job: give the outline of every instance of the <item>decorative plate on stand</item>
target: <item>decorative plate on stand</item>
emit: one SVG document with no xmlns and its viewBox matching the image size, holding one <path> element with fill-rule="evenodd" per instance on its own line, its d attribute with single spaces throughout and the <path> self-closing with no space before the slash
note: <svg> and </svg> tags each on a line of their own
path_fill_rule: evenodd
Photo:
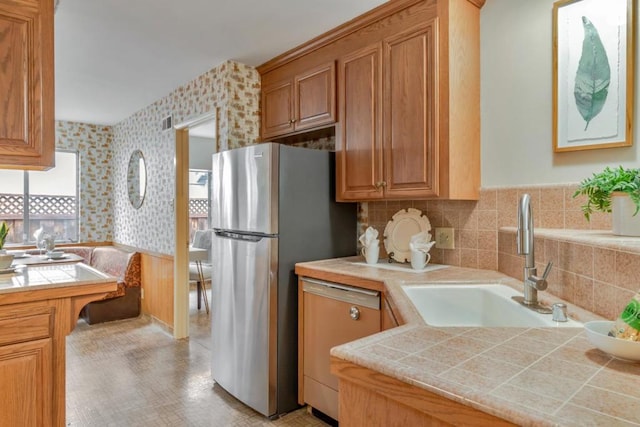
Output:
<svg viewBox="0 0 640 427">
<path fill-rule="evenodd" d="M 419 210 L 412 208 L 400 210 L 393 215 L 392 220 L 387 223 L 383 234 L 385 238 L 384 241 L 385 250 L 395 261 L 403 263 L 410 261 L 411 255 L 409 244 L 411 236 L 423 232 L 428 232 L 432 229 L 429 219 Z"/>
</svg>

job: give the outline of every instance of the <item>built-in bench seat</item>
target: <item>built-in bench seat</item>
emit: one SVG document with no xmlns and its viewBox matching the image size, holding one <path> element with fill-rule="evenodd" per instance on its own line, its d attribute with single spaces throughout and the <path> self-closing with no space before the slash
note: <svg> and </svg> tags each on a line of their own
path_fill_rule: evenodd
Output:
<svg viewBox="0 0 640 427">
<path fill-rule="evenodd" d="M 100 271 L 117 278 L 117 290 L 108 294 L 101 300 L 90 303 L 82 309 L 80 316 L 88 323 L 93 324 L 135 317 L 140 316 L 141 297 L 141 268 L 140 253 L 127 251 L 121 248 L 112 246 L 68 246 L 58 248 L 67 253 L 72 253 L 82 257 L 85 263 Z M 33 253 L 39 253 L 39 251 L 27 251 Z"/>
</svg>

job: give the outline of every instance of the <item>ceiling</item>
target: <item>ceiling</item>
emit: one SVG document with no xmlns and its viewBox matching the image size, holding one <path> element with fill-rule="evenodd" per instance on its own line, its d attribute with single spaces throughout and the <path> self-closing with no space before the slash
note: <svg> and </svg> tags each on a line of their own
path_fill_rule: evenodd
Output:
<svg viewBox="0 0 640 427">
<path fill-rule="evenodd" d="M 108 125 L 115 124 L 155 101 L 169 94 L 172 90 L 229 59 L 252 66 L 256 66 L 386 1 L 383 0 L 166 0 L 61 0 L 55 16 L 55 45 L 56 119 Z"/>
</svg>

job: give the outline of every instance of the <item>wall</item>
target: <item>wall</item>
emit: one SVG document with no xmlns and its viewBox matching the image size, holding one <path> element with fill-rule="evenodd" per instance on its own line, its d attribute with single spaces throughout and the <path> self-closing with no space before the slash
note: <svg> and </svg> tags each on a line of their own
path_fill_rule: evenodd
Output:
<svg viewBox="0 0 640 427">
<path fill-rule="evenodd" d="M 162 118 L 172 113 L 174 125 L 216 110 L 219 122 L 219 142 L 222 150 L 247 145 L 255 142 L 258 137 L 260 80 L 256 69 L 231 61 L 227 61 L 175 90 L 166 96 L 128 118 L 114 127 L 113 158 L 114 200 L 114 241 L 148 251 L 164 254 L 173 254 L 175 233 L 173 205 L 175 182 L 174 169 L 175 143 L 175 132 L 163 132 L 160 125 Z M 143 205 L 137 211 L 130 205 L 126 193 L 126 169 L 131 152 L 137 149 L 142 150 L 147 164 L 147 193 Z"/>
<path fill-rule="evenodd" d="M 190 135 L 189 140 L 189 169 L 211 170 L 212 155 L 215 151 L 215 145 L 216 143 L 215 138 L 207 138 L 194 136 Z"/>
<path fill-rule="evenodd" d="M 482 187 L 578 182 L 608 165 L 638 166 L 640 146 L 636 135 L 633 147 L 605 149 L 560 153 L 553 154 L 552 139 L 552 18 L 553 0 L 488 0 L 481 11 L 481 105 Z M 640 109 L 636 107 L 633 123 L 640 123 Z M 640 67 L 636 67 L 636 82 L 640 81 Z M 640 57 L 638 53 L 640 43 L 636 43 L 636 58 Z M 636 100 L 640 91 L 640 85 L 636 84 Z"/>
<path fill-rule="evenodd" d="M 80 185 L 80 221 L 79 240 L 83 242 L 100 242 L 112 240 L 113 218 L 112 199 L 113 193 L 112 170 L 111 166 L 112 154 L 111 148 L 112 138 L 112 127 L 73 122 L 57 121 L 55 130 L 56 148 L 60 149 L 77 151 L 79 155 Z"/>
</svg>

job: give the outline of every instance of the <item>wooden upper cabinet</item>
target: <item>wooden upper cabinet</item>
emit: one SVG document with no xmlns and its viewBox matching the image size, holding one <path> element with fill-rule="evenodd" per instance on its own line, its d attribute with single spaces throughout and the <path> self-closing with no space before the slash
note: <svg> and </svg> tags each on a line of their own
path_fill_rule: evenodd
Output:
<svg viewBox="0 0 640 427">
<path fill-rule="evenodd" d="M 342 199 L 374 199 L 383 197 L 382 185 L 383 179 L 382 118 L 382 44 L 376 43 L 340 58 L 338 64 L 339 109 L 338 136 L 336 149 L 337 161 L 337 185 Z"/>
<path fill-rule="evenodd" d="M 262 116 L 263 138 L 279 135 L 286 134 L 293 131 L 294 127 L 293 117 L 293 82 L 289 80 L 281 82 L 262 88 L 262 107 L 263 105 Z"/>
<path fill-rule="evenodd" d="M 332 64 L 337 61 L 338 120 L 335 131 L 337 201 L 440 199 L 478 200 L 480 184 L 480 9 L 486 0 L 391 0 L 366 13 L 259 66 L 263 84 L 262 138 L 301 133 L 302 129 L 321 128 L 332 121 L 330 79 L 321 78 L 322 73 L 332 74 Z M 280 95 L 281 103 L 273 113 L 276 86 L 287 80 L 294 86 L 288 102 Z"/>
<path fill-rule="evenodd" d="M 283 136 L 288 134 L 311 130 L 334 124 L 336 119 L 335 61 L 330 62 L 295 75 L 272 83 L 264 83 L 262 90 L 262 139 Z"/>
<path fill-rule="evenodd" d="M 384 115 L 383 119 L 384 135 L 384 192 L 386 198 L 405 197 L 432 197 L 438 195 L 438 151 L 436 105 L 436 88 L 437 71 L 435 67 L 437 48 L 435 44 L 436 21 L 432 20 L 426 24 L 384 40 Z"/>
<path fill-rule="evenodd" d="M 294 93 L 295 109 L 294 125 L 295 131 L 305 130 L 335 123 L 336 119 L 336 91 L 335 87 L 336 83 L 335 62 L 333 60 L 328 64 L 323 65 L 304 74 L 295 77 L 295 89 Z"/>
<path fill-rule="evenodd" d="M 435 2 L 410 2 L 415 15 L 396 13 L 382 20 L 381 29 L 362 30 L 364 38 L 380 30 L 379 41 L 345 56 L 339 62 L 339 104 L 340 118 L 336 142 L 337 160 L 337 200 L 360 201 L 386 199 L 430 199 L 435 198 L 473 200 L 479 198 L 480 178 L 479 12 L 480 2 L 460 0 L 439 0 Z M 356 71 L 356 64 L 364 63 L 363 52 L 373 52 L 381 42 L 381 84 L 368 84 L 372 79 L 363 66 Z M 381 129 L 382 137 L 375 133 Z"/>
<path fill-rule="evenodd" d="M 435 43 L 435 19 L 414 28 L 397 34 L 373 45 L 345 56 L 339 62 L 340 113 L 339 136 L 336 147 L 337 157 L 338 197 L 342 200 L 367 200 L 401 198 L 420 198 L 437 196 L 437 185 L 439 180 L 437 127 L 435 90 L 437 75 L 435 66 L 437 50 Z"/>
<path fill-rule="evenodd" d="M 0 168 L 29 169 L 47 169 L 53 166 L 55 146 L 54 125 L 54 87 L 53 0 L 0 0 L 0 70 Z"/>
</svg>

